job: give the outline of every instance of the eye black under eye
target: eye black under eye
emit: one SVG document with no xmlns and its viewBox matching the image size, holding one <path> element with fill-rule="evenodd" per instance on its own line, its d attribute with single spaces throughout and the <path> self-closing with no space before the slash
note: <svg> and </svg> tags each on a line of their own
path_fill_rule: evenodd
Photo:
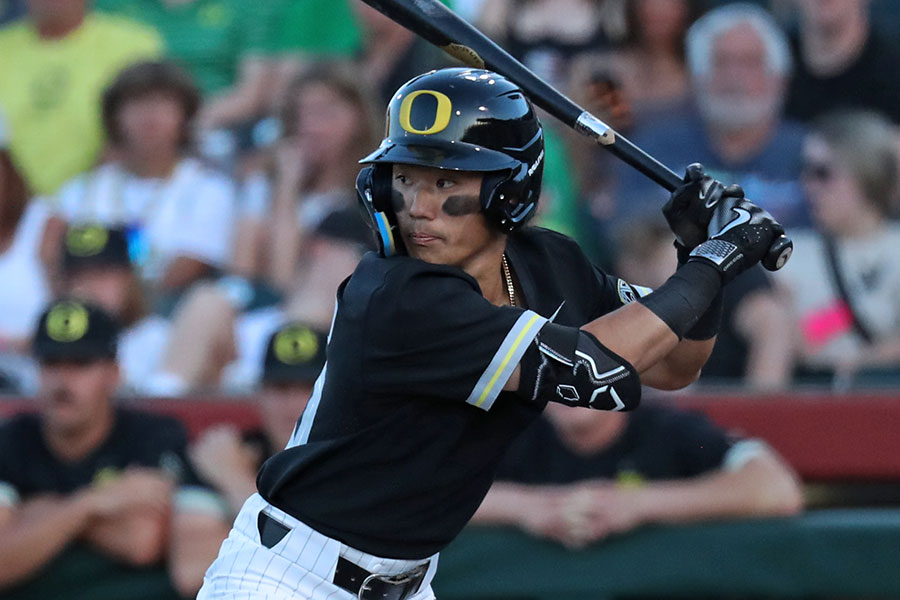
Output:
<svg viewBox="0 0 900 600">
<path fill-rule="evenodd" d="M 449 216 L 461 216 L 478 213 L 481 209 L 481 204 L 479 196 L 473 195 L 453 195 L 446 198 L 442 206 L 442 211 Z"/>
</svg>

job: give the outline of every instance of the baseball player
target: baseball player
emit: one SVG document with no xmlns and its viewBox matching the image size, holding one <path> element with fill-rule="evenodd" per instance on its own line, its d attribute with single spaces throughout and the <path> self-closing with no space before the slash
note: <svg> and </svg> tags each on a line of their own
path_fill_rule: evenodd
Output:
<svg viewBox="0 0 900 600">
<path fill-rule="evenodd" d="M 764 211 L 745 199 L 739 188 L 722 186 L 693 165 L 663 210 L 676 235 L 681 266 L 656 292 L 640 288 L 595 269 L 571 238 L 526 225 L 537 209 L 544 155 L 542 129 L 529 100 L 515 84 L 492 72 L 457 68 L 429 72 L 402 85 L 389 104 L 387 136 L 364 160 L 356 185 L 380 243 L 380 252 L 367 254 L 352 275 L 340 285 L 324 368 L 288 445 L 264 464 L 257 478 L 258 492 L 245 503 L 205 580 L 199 598 L 270 598 L 428 600 L 440 550 L 458 534 L 483 500 L 505 448 L 551 401 L 606 410 L 628 410 L 638 405 L 642 384 L 665 389 L 682 387 L 696 378 L 715 341 L 723 285 L 760 260 L 782 228 Z"/>
</svg>

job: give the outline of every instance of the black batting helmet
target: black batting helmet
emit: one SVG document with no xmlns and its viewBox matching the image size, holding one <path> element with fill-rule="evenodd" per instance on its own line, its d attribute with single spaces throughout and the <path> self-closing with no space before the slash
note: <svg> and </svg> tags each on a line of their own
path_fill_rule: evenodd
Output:
<svg viewBox="0 0 900 600">
<path fill-rule="evenodd" d="M 370 165 L 361 170 L 357 180 L 357 190 L 374 228 L 383 254 L 388 255 L 402 250 L 400 238 L 393 235 L 396 220 L 391 203 L 391 164 L 398 163 L 485 173 L 481 191 L 481 207 L 489 223 L 507 233 L 525 224 L 535 213 L 540 192 L 544 154 L 542 129 L 531 103 L 517 85 L 500 75 L 489 71 L 464 68 L 449 68 L 426 73 L 410 80 L 395 93 L 387 108 L 387 134 L 378 148 L 359 162 Z"/>
</svg>

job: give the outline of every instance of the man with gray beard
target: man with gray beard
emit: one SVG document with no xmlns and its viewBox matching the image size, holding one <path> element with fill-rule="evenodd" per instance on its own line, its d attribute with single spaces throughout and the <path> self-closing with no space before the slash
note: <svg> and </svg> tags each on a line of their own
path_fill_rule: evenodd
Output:
<svg viewBox="0 0 900 600">
<path fill-rule="evenodd" d="M 804 129 L 798 124 L 783 119 L 783 107 L 792 65 L 789 45 L 785 35 L 766 11 L 749 3 L 735 3 L 710 11 L 692 26 L 686 38 L 686 55 L 695 101 L 693 114 L 670 117 L 641 126 L 629 136 L 636 144 L 672 168 L 683 169 L 689 161 L 697 160 L 719 180 L 741 184 L 748 198 L 764 199 L 766 209 L 787 227 L 809 223 L 799 179 L 801 169 L 800 152 Z M 618 230 L 618 225 L 646 216 L 658 217 L 657 206 L 665 200 L 665 192 L 641 176 L 623 170 L 618 188 L 616 213 L 611 224 Z"/>
</svg>

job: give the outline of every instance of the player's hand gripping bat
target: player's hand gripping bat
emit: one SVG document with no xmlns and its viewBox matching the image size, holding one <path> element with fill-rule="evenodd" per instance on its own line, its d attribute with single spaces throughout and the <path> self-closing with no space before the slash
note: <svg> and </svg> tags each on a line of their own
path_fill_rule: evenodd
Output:
<svg viewBox="0 0 900 600">
<path fill-rule="evenodd" d="M 562 93 L 548 84 L 486 36 L 437 0 L 362 0 L 367 4 L 469 66 L 491 70 L 503 75 L 521 87 L 535 104 L 578 132 L 594 140 L 616 156 L 670 192 L 683 182 L 678 175 L 616 132 L 604 122 L 583 109 Z M 774 241 L 762 262 L 763 266 L 770 271 L 780 269 L 787 261 L 793 249 L 792 241 L 783 235 Z"/>
</svg>

